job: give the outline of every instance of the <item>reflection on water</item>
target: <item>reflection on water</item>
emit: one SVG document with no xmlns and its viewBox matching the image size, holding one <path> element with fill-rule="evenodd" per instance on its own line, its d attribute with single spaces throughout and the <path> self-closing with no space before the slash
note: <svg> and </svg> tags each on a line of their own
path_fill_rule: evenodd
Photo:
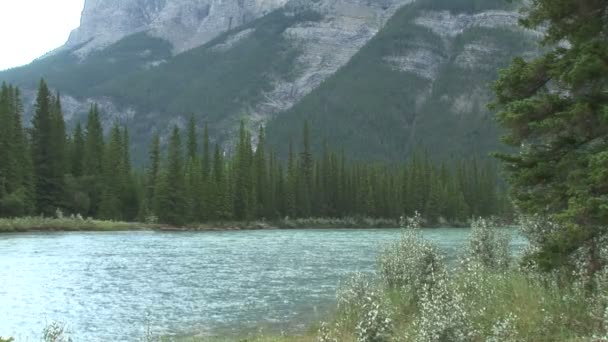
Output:
<svg viewBox="0 0 608 342">
<path fill-rule="evenodd" d="M 322 318 L 332 304 L 336 286 L 341 278 L 354 271 L 373 271 L 379 244 L 399 237 L 399 230 L 281 230 L 263 231 L 184 233 L 127 232 L 113 233 L 68 233 L 0 235 L 0 336 L 13 336 L 21 340 L 37 341 L 43 327 L 50 321 L 67 322 L 75 341 L 138 341 L 148 327 L 157 334 L 207 334 L 220 330 L 245 330 L 263 326 L 279 329 L 302 329 L 307 322 Z M 466 241 L 468 230 L 456 229 L 425 230 L 424 235 L 437 243 L 451 256 L 456 255 Z"/>
</svg>

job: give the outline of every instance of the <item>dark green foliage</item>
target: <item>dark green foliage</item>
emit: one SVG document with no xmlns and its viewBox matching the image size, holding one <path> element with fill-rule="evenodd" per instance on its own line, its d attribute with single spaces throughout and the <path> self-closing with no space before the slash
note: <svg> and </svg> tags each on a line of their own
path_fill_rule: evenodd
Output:
<svg viewBox="0 0 608 342">
<path fill-rule="evenodd" d="M 76 177 L 81 177 L 84 172 L 85 141 L 84 134 L 80 122 L 78 122 L 76 126 L 71 144 L 71 153 L 70 157 L 71 171 L 72 175 Z"/>
<path fill-rule="evenodd" d="M 37 212 L 47 216 L 54 215 L 57 209 L 61 209 L 63 197 L 63 179 L 65 168 L 65 144 L 65 128 L 63 124 L 63 117 L 58 100 L 51 95 L 46 84 L 43 79 L 40 83 L 36 103 L 36 108 L 32 126 L 32 157 L 34 169 L 35 181 L 36 207 Z"/>
<path fill-rule="evenodd" d="M 246 130 L 244 122 L 241 122 L 239 134 L 239 141 L 237 146 L 233 164 L 234 166 L 233 172 L 234 178 L 234 210 L 235 218 L 239 220 L 248 220 L 252 218 L 254 214 L 254 204 L 253 171 L 253 156 L 250 133 Z"/>
<path fill-rule="evenodd" d="M 68 214 L 84 214 L 109 220 L 149 220 L 179 226 L 195 222 L 237 220 L 271 220 L 280 218 L 349 217 L 397 218 L 402 215 L 411 215 L 416 211 L 421 212 L 430 224 L 463 223 L 471 216 L 500 214 L 506 209 L 495 169 L 474 159 L 438 165 L 425 153 L 417 153 L 406 164 L 380 164 L 348 161 L 343 153 L 335 153 L 327 143 L 318 159 L 310 148 L 316 140 L 307 122 L 303 123 L 300 148 L 290 145 L 286 165 L 268 148 L 265 128 L 261 126 L 255 140 L 242 121 L 234 154 L 227 157 L 218 144 L 211 153 L 208 131 L 205 127 L 201 152 L 198 147 L 197 125 L 193 118 L 188 125 L 186 145 L 182 143 L 179 127 L 174 127 L 164 154 L 159 133 L 153 135 L 146 172 L 132 171 L 129 132 L 116 123 L 111 129 L 105 142 L 98 106 L 92 105 L 86 125 L 86 133 L 79 124 L 69 137 L 65 134 L 58 97 L 51 96 L 46 85 L 42 81 L 30 145 L 20 124 L 21 106 L 18 100 L 18 90 L 4 85 L 0 98 L 0 117 L 13 124 L 1 127 L 0 172 L 2 183 L 0 190 L 0 216 L 21 216 L 33 213 L 34 202 L 47 215 L 54 215 L 57 208 Z"/>
<path fill-rule="evenodd" d="M 198 206 L 190 207 L 191 215 L 179 224 L 195 221 L 205 221 L 270 219 L 287 216 L 291 218 L 324 217 L 356 217 L 397 218 L 402 215 L 413 215 L 415 211 L 421 212 L 429 224 L 435 225 L 451 223 L 464 224 L 472 216 L 501 215 L 506 208 L 498 204 L 506 201 L 495 168 L 489 163 L 481 165 L 476 159 L 451 163 L 450 172 L 446 164 L 437 165 L 430 160 L 428 155 L 419 153 L 407 164 L 399 166 L 346 161 L 328 148 L 318 161 L 306 148 L 311 142 L 310 133 L 305 123 L 302 136 L 302 152 L 298 154 L 292 145 L 290 149 L 286 173 L 274 153 L 267 152 L 265 130 L 261 127 L 257 139 L 257 148 L 253 152 L 251 135 L 242 123 L 234 156 L 228 159 L 223 157 L 220 148 L 216 145 L 209 181 L 203 183 L 197 175 L 202 173 L 198 163 L 181 172 L 190 188 L 185 196 L 196 203 L 201 200 L 201 194 L 209 194 L 210 200 L 201 214 Z M 174 205 L 182 202 L 179 190 L 173 193 L 174 197 L 169 200 L 166 193 L 173 189 L 180 189 L 181 185 L 171 185 L 169 175 L 176 173 L 175 159 L 170 157 L 158 187 L 160 201 L 155 211 L 162 221 L 176 224 L 176 210 L 181 212 L 182 207 Z M 152 165 L 158 160 L 158 146 L 153 142 Z M 174 145 L 169 152 L 170 156 L 179 155 Z M 174 130 L 172 142 L 177 134 Z"/>
<path fill-rule="evenodd" d="M 157 211 L 159 219 L 164 222 L 179 226 L 187 223 L 188 206 L 186 190 L 184 167 L 184 161 L 180 131 L 176 126 L 172 133 L 168 149 L 168 154 L 166 170 L 161 175 L 157 191 Z"/>
<path fill-rule="evenodd" d="M 96 216 L 98 215 L 102 192 L 102 183 L 104 152 L 104 146 L 103 129 L 101 124 L 98 106 L 95 104 L 90 107 L 87 120 L 87 129 L 85 139 L 84 170 L 84 174 L 88 179 L 87 193 L 90 200 L 90 206 L 87 215 Z"/>
<path fill-rule="evenodd" d="M 19 89 L 3 84 L 0 90 L 0 132 L 0 216 L 6 216 L 10 217 L 31 214 L 34 208 L 34 179 L 32 162 L 29 147 L 29 141 L 22 125 L 21 118 L 23 109 L 20 99 Z"/>
<path fill-rule="evenodd" d="M 62 51 L 52 56 L 40 59 L 27 66 L 7 70 L 2 73 L 2 78 L 17 82 L 18 85 L 25 87 L 32 87 L 43 77 L 56 87 L 76 97 L 84 98 L 102 95 L 98 92 L 102 85 L 114 79 L 119 75 L 132 75 L 147 67 L 148 63 L 169 58 L 171 54 L 171 44 L 159 38 L 153 38 L 144 33 L 137 33 L 122 40 L 102 50 L 93 53 L 82 61 L 69 50 Z"/>
<path fill-rule="evenodd" d="M 562 223 L 563 228 L 547 237 L 544 246 L 536 257 L 547 270 L 563 265 L 569 255 L 579 247 L 586 246 L 592 251 L 599 247 L 594 244 L 595 238 L 604 233 L 608 218 L 608 179 L 606 171 L 608 166 L 608 119 L 608 9 L 604 0 L 532 0 L 523 23 L 526 28 L 543 28 L 546 33 L 543 43 L 547 53 L 533 60 L 515 59 L 510 67 L 501 72 L 499 81 L 494 85 L 497 98 L 494 106 L 499 109 L 498 120 L 507 131 L 504 142 L 518 149 L 517 153 L 498 155 L 504 162 L 512 187 L 512 196 L 520 210 L 529 214 L 540 214 Z M 569 42 L 567 48 L 562 42 Z"/>
</svg>

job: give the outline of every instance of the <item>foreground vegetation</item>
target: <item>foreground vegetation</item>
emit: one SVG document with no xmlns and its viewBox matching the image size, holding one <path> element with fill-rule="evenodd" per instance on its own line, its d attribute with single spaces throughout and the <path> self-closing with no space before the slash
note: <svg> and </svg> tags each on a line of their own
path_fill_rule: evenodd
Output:
<svg viewBox="0 0 608 342">
<path fill-rule="evenodd" d="M 508 248 L 510 235 L 487 220 L 476 220 L 467 247 L 455 265 L 448 265 L 439 249 L 423 239 L 418 229 L 419 217 L 409 220 L 408 226 L 400 240 L 385 247 L 379 258 L 376 274 L 356 274 L 342 284 L 338 290 L 336 311 L 326 321 L 315 326 L 310 333 L 293 336 L 250 335 L 239 339 L 184 338 L 177 341 L 207 341 L 312 342 L 455 341 L 608 341 L 608 266 L 592 277 L 581 277 L 576 281 L 567 284 L 558 273 L 541 275 L 534 266 L 519 267 L 520 259 L 513 259 Z M 579 250 L 573 261 L 579 265 L 577 272 L 584 273 L 588 265 L 588 256 L 584 250 Z M 528 234 L 533 226 L 547 225 L 546 220 L 526 219 L 524 233 Z M 604 242 L 600 258 L 608 262 L 608 245 Z M 531 248 L 537 248 L 531 233 Z M 158 339 L 147 337 L 151 342 Z M 169 341 L 176 339 L 159 339 Z"/>
</svg>

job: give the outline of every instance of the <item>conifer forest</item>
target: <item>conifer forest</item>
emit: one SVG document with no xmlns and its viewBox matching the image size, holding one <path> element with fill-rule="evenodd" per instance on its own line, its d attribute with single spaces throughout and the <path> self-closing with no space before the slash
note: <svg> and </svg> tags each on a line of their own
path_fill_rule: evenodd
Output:
<svg viewBox="0 0 608 342">
<path fill-rule="evenodd" d="M 474 158 L 436 161 L 421 150 L 410 159 L 390 164 L 347 160 L 338 146 L 325 146 L 321 155 L 312 155 L 310 148 L 312 134 L 306 122 L 302 125 L 302 134 L 288 145 L 288 160 L 281 160 L 276 152 L 267 148 L 264 127 L 253 133 L 242 123 L 233 149 L 211 143 L 207 127 L 193 116 L 185 129 L 174 127 L 166 138 L 155 132 L 150 142 L 148 162 L 142 166 L 132 164 L 128 130 L 117 123 L 104 133 L 97 105 L 92 105 L 86 120 L 69 131 L 64 122 L 60 95 L 51 93 L 46 83 L 41 80 L 31 126 L 23 124 L 23 109 L 18 88 L 3 84 L 0 97 L 0 121 L 10 124 L 2 126 L 0 175 L 0 215 L 5 218 L 32 215 L 54 216 L 59 209 L 62 213 L 107 220 L 157 222 L 179 226 L 193 223 L 227 221 L 271 220 L 277 218 L 344 217 L 397 218 L 420 211 L 429 224 L 464 223 L 472 216 L 508 216 L 511 209 L 495 165 L 487 160 Z M 198 133 L 202 124 L 202 138 Z"/>
</svg>

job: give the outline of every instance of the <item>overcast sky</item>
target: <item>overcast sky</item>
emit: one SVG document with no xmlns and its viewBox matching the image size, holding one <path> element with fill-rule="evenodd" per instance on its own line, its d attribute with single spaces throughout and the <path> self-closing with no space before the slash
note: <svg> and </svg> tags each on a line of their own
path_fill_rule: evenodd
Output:
<svg viewBox="0 0 608 342">
<path fill-rule="evenodd" d="M 79 26 L 80 15 L 84 6 L 84 0 L 0 0 L 0 70 L 27 64 L 36 58 L 64 44 L 68 37 L 71 30 Z"/>
</svg>

